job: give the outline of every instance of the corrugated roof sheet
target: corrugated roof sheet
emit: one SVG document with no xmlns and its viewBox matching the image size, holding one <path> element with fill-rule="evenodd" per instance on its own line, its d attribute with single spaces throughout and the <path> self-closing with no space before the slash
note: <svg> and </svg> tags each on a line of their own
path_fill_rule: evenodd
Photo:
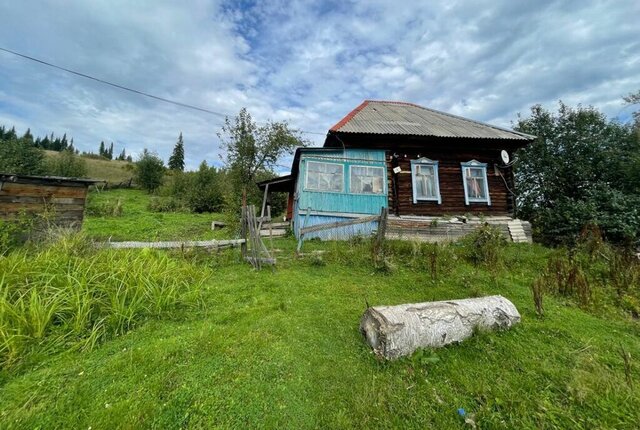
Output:
<svg viewBox="0 0 640 430">
<path fill-rule="evenodd" d="M 534 136 L 506 129 L 420 106 L 412 103 L 400 102 L 366 100 L 329 130 L 334 132 L 351 133 L 409 135 L 463 138 L 534 140 Z"/>
</svg>

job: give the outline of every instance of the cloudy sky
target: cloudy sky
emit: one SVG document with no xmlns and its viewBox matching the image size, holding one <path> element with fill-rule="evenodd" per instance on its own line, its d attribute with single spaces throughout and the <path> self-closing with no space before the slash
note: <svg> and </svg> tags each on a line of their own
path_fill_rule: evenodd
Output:
<svg viewBox="0 0 640 430">
<path fill-rule="evenodd" d="M 509 0 L 465 1 L 266 1 L 262 2 L 195 0 L 185 2 L 153 0 L 0 0 L 0 46 L 127 87 L 232 116 L 245 106 L 257 121 L 284 120 L 303 130 L 320 134 L 305 134 L 311 142 L 320 145 L 328 128 L 365 99 L 403 100 L 507 127 L 519 112 L 526 114 L 530 106 L 538 102 L 553 109 L 558 101 L 595 106 L 610 116 L 626 120 L 631 109 L 623 107 L 621 96 L 640 90 L 640 0 L 589 1 Z M 181 130 L 184 134 L 187 163 L 192 169 L 203 159 L 216 164 L 220 157 L 218 133 L 223 117 L 177 107 L 127 92 L 0 52 L 0 124 L 13 125 L 22 133 L 28 126 L 37 135 L 53 132 L 73 136 L 78 149 L 96 151 L 101 140 L 114 143 L 116 154 L 124 147 L 134 155 L 147 146 L 167 159 Z"/>
</svg>

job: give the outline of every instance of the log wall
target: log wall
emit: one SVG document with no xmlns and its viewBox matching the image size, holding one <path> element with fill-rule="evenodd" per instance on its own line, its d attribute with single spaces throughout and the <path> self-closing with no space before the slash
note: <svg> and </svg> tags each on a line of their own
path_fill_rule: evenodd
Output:
<svg viewBox="0 0 640 430">
<path fill-rule="evenodd" d="M 513 198 L 505 184 L 505 180 L 495 172 L 494 165 L 500 165 L 496 152 L 474 151 L 454 152 L 430 150 L 425 151 L 407 150 L 402 153 L 398 163 L 403 172 L 393 175 L 390 158 L 391 152 L 387 153 L 387 160 L 389 184 L 389 190 L 393 190 L 393 179 L 397 179 L 397 203 L 394 199 L 394 192 L 389 192 L 389 208 L 397 215 L 411 215 L 422 216 L 451 214 L 459 214 L 510 215 L 513 211 Z M 410 162 L 419 158 L 419 156 L 428 158 L 439 162 L 438 171 L 441 203 L 433 201 L 419 201 L 413 204 L 413 196 L 411 166 Z M 491 205 L 484 203 L 475 203 L 465 204 L 464 188 L 461 164 L 473 160 L 487 164 L 487 176 Z M 511 169 L 501 171 L 507 181 L 511 180 Z"/>
<path fill-rule="evenodd" d="M 49 224 L 61 227 L 79 229 L 82 224 L 88 187 L 93 182 L 89 181 L 54 178 L 23 177 L 14 175 L 0 175 L 0 219 L 9 220 L 17 217 L 22 214 L 39 216 Z"/>
</svg>

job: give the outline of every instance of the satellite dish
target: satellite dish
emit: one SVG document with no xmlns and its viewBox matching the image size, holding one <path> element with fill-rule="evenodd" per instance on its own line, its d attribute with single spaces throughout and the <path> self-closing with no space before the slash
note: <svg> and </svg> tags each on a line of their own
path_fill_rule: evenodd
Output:
<svg viewBox="0 0 640 430">
<path fill-rule="evenodd" d="M 504 164 L 508 164 L 510 160 L 510 158 L 508 153 L 506 150 L 502 150 L 500 154 L 501 156 L 501 158 Z"/>
</svg>

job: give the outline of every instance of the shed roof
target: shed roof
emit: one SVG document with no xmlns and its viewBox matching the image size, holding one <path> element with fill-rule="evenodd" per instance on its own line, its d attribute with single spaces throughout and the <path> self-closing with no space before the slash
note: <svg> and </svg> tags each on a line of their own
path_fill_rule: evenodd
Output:
<svg viewBox="0 0 640 430">
<path fill-rule="evenodd" d="M 54 176 L 46 176 L 30 175 L 6 173 L 0 172 L 0 182 L 24 182 L 63 185 L 83 185 L 88 186 L 96 183 L 107 182 L 103 180 L 91 179 Z"/>
<path fill-rule="evenodd" d="M 533 136 L 439 111 L 423 107 L 416 104 L 404 102 L 365 100 L 362 104 L 348 114 L 330 129 L 330 132 L 350 133 L 428 136 L 451 138 L 506 139 L 511 140 L 530 141 L 536 138 Z"/>
</svg>

